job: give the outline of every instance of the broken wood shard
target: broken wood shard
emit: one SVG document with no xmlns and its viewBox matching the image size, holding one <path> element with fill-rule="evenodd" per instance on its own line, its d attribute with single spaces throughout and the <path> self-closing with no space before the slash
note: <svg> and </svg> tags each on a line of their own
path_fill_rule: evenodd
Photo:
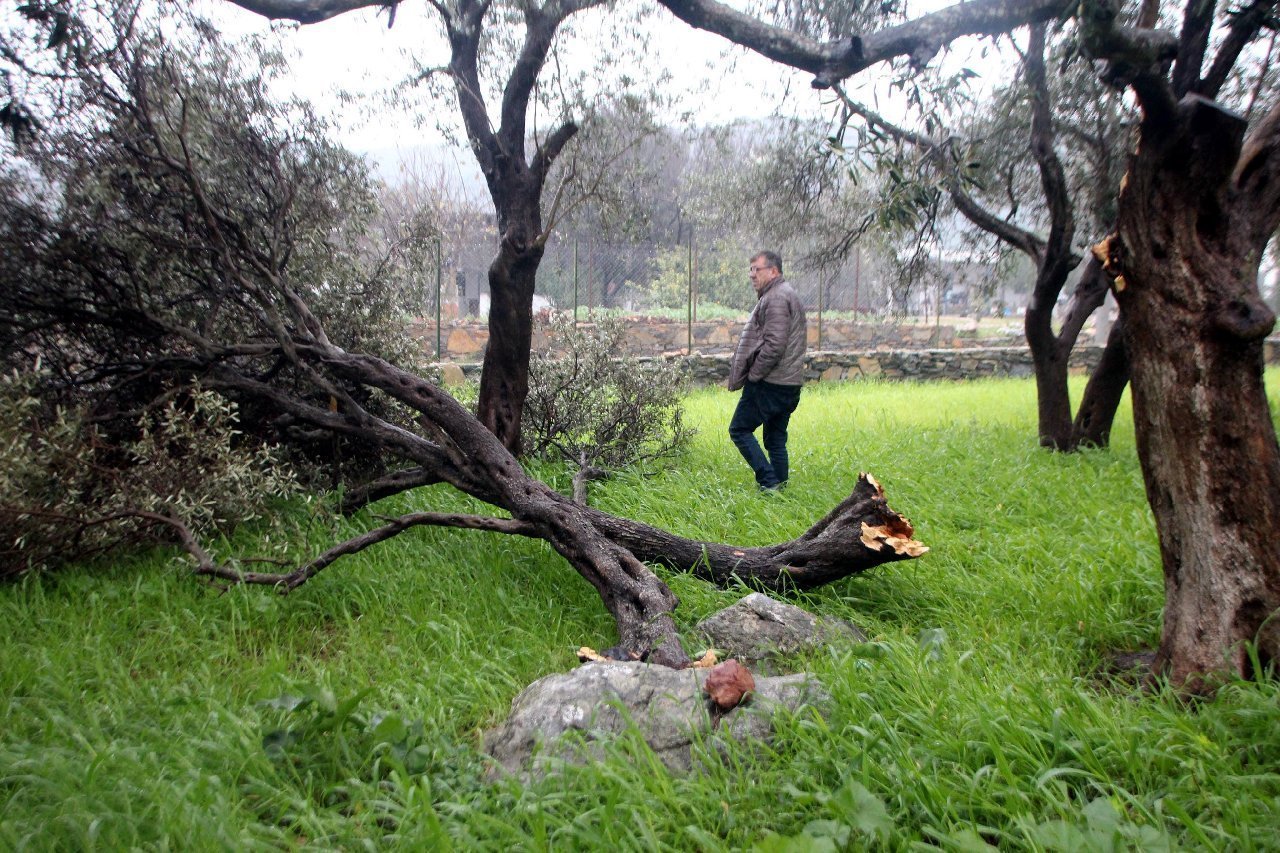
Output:
<svg viewBox="0 0 1280 853">
<path fill-rule="evenodd" d="M 863 522 L 861 526 L 861 542 L 866 547 L 877 551 L 887 545 L 895 554 L 913 557 L 917 557 L 929 551 L 929 547 L 912 538 L 913 529 L 906 519 L 898 519 L 887 524 L 874 527 Z"/>
<path fill-rule="evenodd" d="M 718 662 L 718 655 L 716 649 L 708 649 L 700 658 L 691 664 L 691 668 L 701 669 L 706 668 L 708 669 L 716 666 Z"/>
<path fill-rule="evenodd" d="M 578 658 L 581 663 L 594 662 L 602 662 L 610 660 L 589 647 L 583 646 L 576 653 Z"/>
</svg>

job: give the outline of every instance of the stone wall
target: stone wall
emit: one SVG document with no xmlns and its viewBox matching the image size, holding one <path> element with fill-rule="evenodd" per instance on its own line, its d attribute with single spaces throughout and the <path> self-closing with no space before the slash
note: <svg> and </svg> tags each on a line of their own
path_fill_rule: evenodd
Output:
<svg viewBox="0 0 1280 853">
<path fill-rule="evenodd" d="M 892 380 L 960 380 L 999 376 L 1028 377 L 1034 374 L 1030 353 L 1025 344 L 993 346 L 955 332 L 951 326 L 925 327 L 844 323 L 823 325 L 823 350 L 816 350 L 816 324 L 809 323 L 810 351 L 806 359 L 806 377 L 809 382 L 869 379 Z M 683 343 L 687 337 L 687 325 L 638 321 L 628 338 L 630 351 L 642 360 L 659 358 L 684 362 L 694 385 L 711 385 L 724 382 L 740 323 L 696 324 L 694 354 L 685 356 Z M 479 357 L 488 331 L 476 326 L 455 326 L 450 329 L 449 360 L 440 364 L 445 382 L 454 383 L 479 378 Z M 1090 373 L 1100 358 L 1102 347 L 1082 344 L 1074 349 L 1068 362 L 1071 370 L 1078 373 Z M 1280 364 L 1280 337 L 1265 341 L 1266 364 Z M 534 343 L 535 352 L 555 352 L 544 332 L 539 331 Z M 424 338 L 424 347 L 434 350 L 434 326 L 429 340 Z M 702 349 L 696 344 L 699 327 L 704 331 Z M 686 337 L 676 346 L 674 332 Z M 838 341 L 844 343 L 838 350 L 829 348 Z M 721 343 L 732 332 L 731 343 Z"/>
<path fill-rule="evenodd" d="M 961 349 L 869 350 L 851 352 L 818 351 L 809 353 L 806 359 L 806 377 L 809 382 L 870 379 L 889 380 L 959 380 L 988 377 L 1033 375 L 1030 351 L 1025 347 L 990 347 Z M 691 383 L 700 386 L 722 383 L 728 376 L 730 354 L 696 354 L 692 356 L 674 355 L 642 357 L 641 362 L 656 358 L 681 361 L 686 364 Z M 1089 372 L 1097 365 L 1102 347 L 1084 346 L 1073 350 L 1069 363 L 1072 371 Z M 446 381 L 458 382 L 465 377 L 478 378 L 481 365 L 474 363 L 460 364 L 450 363 L 444 367 Z"/>
<path fill-rule="evenodd" d="M 1021 338 L 1020 334 L 997 339 L 980 339 L 958 332 L 952 325 L 920 326 L 824 320 L 820 330 L 815 317 L 810 317 L 808 328 L 809 349 L 843 351 L 971 348 L 981 346 L 1017 344 Z M 695 355 L 731 353 L 738 339 L 743 323 L 742 319 L 699 322 L 692 324 L 643 318 L 627 320 L 627 354 L 640 356 L 684 353 L 688 348 L 691 330 Z M 448 323 L 440 330 L 445 359 L 461 362 L 480 361 L 489 337 L 487 327 L 482 324 Z M 428 353 L 435 355 L 436 327 L 433 322 L 419 321 L 410 330 Z M 533 351 L 541 353 L 554 351 L 554 344 L 541 326 L 534 326 Z"/>
</svg>

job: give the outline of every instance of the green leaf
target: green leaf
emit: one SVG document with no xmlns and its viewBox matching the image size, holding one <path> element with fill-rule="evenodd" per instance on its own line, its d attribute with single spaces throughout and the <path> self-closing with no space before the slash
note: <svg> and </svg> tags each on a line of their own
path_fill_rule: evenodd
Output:
<svg viewBox="0 0 1280 853">
<path fill-rule="evenodd" d="M 1119 829 L 1122 819 L 1115 807 L 1107 797 L 1097 797 L 1084 807 L 1082 813 L 1090 829 L 1096 832 L 1114 833 Z"/>
<path fill-rule="evenodd" d="M 886 840 L 890 837 L 893 827 L 893 821 L 882 801 L 858 782 L 849 779 L 833 797 L 830 804 L 832 809 L 861 833 Z"/>
<path fill-rule="evenodd" d="M 395 714 L 390 714 L 375 720 L 371 735 L 376 742 L 393 744 L 403 742 L 408 734 L 408 728 L 401 717 Z"/>
<path fill-rule="evenodd" d="M 816 839 L 830 838 L 837 847 L 843 847 L 848 844 L 852 829 L 846 824 L 832 820 L 817 820 L 807 823 L 803 833 Z"/>
<path fill-rule="evenodd" d="M 332 690 L 321 685 L 307 685 L 302 688 L 305 696 L 317 705 L 319 710 L 333 714 L 337 709 L 337 699 Z"/>
<path fill-rule="evenodd" d="M 940 657 L 947 640 L 947 635 L 945 630 L 941 628 L 932 628 L 921 631 L 918 637 L 918 644 L 929 660 L 936 660 Z"/>
<path fill-rule="evenodd" d="M 771 833 L 755 843 L 752 849 L 758 853 L 836 853 L 838 848 L 830 838 L 815 838 L 803 833 L 796 836 L 782 836 Z"/>
<path fill-rule="evenodd" d="M 999 850 L 998 848 L 990 844 L 970 827 L 952 835 L 948 839 L 951 843 L 947 848 L 963 853 L 986 853 Z"/>
<path fill-rule="evenodd" d="M 1048 851 L 1078 851 L 1091 849 L 1085 834 L 1076 827 L 1062 820 L 1053 820 L 1033 826 L 1030 832 L 1031 840 L 1037 845 Z"/>
</svg>

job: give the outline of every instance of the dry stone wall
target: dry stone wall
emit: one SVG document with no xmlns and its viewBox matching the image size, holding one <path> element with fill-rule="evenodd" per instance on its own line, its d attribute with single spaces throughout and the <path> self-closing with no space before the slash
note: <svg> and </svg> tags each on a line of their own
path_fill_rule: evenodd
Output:
<svg viewBox="0 0 1280 853">
<path fill-rule="evenodd" d="M 818 348 L 818 329 L 811 319 L 809 330 L 810 351 L 806 360 L 806 381 L 890 380 L 899 381 L 956 380 L 1001 376 L 1028 377 L 1034 374 L 1030 353 L 1020 336 L 1013 335 L 993 345 L 990 338 L 977 339 L 960 334 L 951 326 L 904 326 L 843 322 L 824 323 L 821 331 L 822 347 Z M 722 384 L 728 374 L 729 363 L 741 322 L 694 323 L 694 353 L 685 355 L 689 330 L 686 324 L 640 320 L 631 322 L 627 340 L 629 354 L 648 359 L 684 362 L 692 385 Z M 448 340 L 441 370 L 444 381 L 451 384 L 477 378 L 488 330 L 478 325 L 454 325 L 442 331 L 442 340 Z M 1083 344 L 1074 349 L 1068 361 L 1072 372 L 1089 373 L 1095 368 L 1103 348 Z M 418 325 L 414 330 L 428 352 L 435 352 L 435 326 Z M 555 354 L 555 346 L 542 329 L 535 331 L 534 352 Z M 1266 363 L 1280 364 L 1280 337 L 1265 343 Z"/>
<path fill-rule="evenodd" d="M 1021 338 L 1020 333 L 994 340 L 987 338 L 981 340 L 962 334 L 950 325 L 921 326 L 825 320 L 820 326 L 812 316 L 808 328 L 809 349 L 831 351 L 969 348 L 980 345 L 1017 343 Z M 687 323 L 638 318 L 627 321 L 626 354 L 644 356 L 687 352 L 691 335 L 694 354 L 730 354 L 736 345 L 743 323 L 742 319 Z M 481 360 L 488 338 L 487 326 L 475 323 L 448 323 L 441 328 L 439 338 L 445 359 L 462 362 Z M 435 354 L 437 335 L 435 323 L 423 321 L 413 324 L 411 331 L 427 352 Z M 555 343 L 541 326 L 535 326 L 532 345 L 535 352 L 555 352 Z"/>
<path fill-rule="evenodd" d="M 810 382 L 872 379 L 901 381 L 952 380 L 1007 376 L 1032 376 L 1032 365 L 1029 350 L 1023 346 L 961 349 L 934 349 L 845 352 L 822 351 L 809 353 L 806 359 L 806 380 Z M 641 362 L 653 359 L 684 362 L 692 385 L 701 386 L 723 383 L 728 375 L 731 354 L 695 354 L 691 356 L 675 354 L 639 358 Z M 1077 347 L 1069 362 L 1074 371 L 1089 372 L 1097 365 L 1101 347 Z M 465 378 L 479 378 L 479 363 L 449 363 L 444 368 L 445 382 L 461 381 Z"/>
</svg>

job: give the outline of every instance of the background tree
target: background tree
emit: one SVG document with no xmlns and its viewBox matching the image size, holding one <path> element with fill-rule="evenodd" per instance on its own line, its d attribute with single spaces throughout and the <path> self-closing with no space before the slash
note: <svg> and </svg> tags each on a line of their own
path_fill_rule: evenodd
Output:
<svg viewBox="0 0 1280 853">
<path fill-rule="evenodd" d="M 556 213 L 544 221 L 544 193 L 553 164 L 579 131 L 578 119 L 570 117 L 574 98 L 558 103 L 551 126 L 545 128 L 530 122 L 530 106 L 535 102 L 540 80 L 562 26 L 577 13 L 601 5 L 604 0 L 548 0 L 544 3 L 494 3 L 490 0 L 432 1 L 449 41 L 450 59 L 444 67 L 426 69 L 421 76 L 448 75 L 469 145 L 480 167 L 496 212 L 500 246 L 488 272 L 490 293 L 489 334 L 481 378 L 478 416 L 510 450 L 519 454 L 521 412 L 527 389 L 536 275 Z M 388 5 L 382 0 L 232 0 L 236 5 L 270 18 L 315 23 L 361 8 L 389 8 L 389 17 L 402 12 L 403 3 Z"/>
<path fill-rule="evenodd" d="M 886 173 L 891 194 L 879 206 L 881 220 L 905 221 L 910 231 L 930 226 L 943 211 L 930 187 L 938 185 L 953 209 L 979 231 L 1027 257 L 1035 267 L 1035 282 L 1023 322 L 1036 376 L 1040 444 L 1060 450 L 1074 450 L 1081 444 L 1104 447 L 1129 374 L 1121 327 L 1112 327 L 1101 361 L 1092 374 L 1073 423 L 1068 387 L 1068 358 L 1087 320 L 1104 301 L 1108 286 L 1096 259 L 1079 269 L 1083 254 L 1079 234 L 1098 236 L 1112 223 L 1114 196 L 1121 178 L 1115 165 L 1127 136 L 1120 103 L 1077 63 L 1068 63 L 1051 82 L 1046 72 L 1045 26 L 1033 24 L 1017 82 L 992 94 L 983 118 L 970 98 L 962 104 L 970 118 L 945 119 L 943 109 L 925 108 L 926 133 L 902 127 L 837 90 L 848 114 L 866 122 L 858 137 L 858 150 Z M 1074 270 L 1079 277 L 1055 331 L 1059 298 Z"/>
<path fill-rule="evenodd" d="M 679 241 L 683 226 L 678 183 L 687 161 L 687 147 L 679 132 L 658 122 L 658 111 L 670 111 L 671 103 L 652 92 L 600 96 L 595 104 L 583 103 L 574 111 L 584 116 L 581 134 L 554 166 L 550 180 L 555 190 L 544 203 L 545 214 L 562 236 L 589 245 L 600 308 L 614 308 L 655 257 L 655 245 Z M 560 305 L 568 304 L 571 295 L 562 287 Z"/>
</svg>

